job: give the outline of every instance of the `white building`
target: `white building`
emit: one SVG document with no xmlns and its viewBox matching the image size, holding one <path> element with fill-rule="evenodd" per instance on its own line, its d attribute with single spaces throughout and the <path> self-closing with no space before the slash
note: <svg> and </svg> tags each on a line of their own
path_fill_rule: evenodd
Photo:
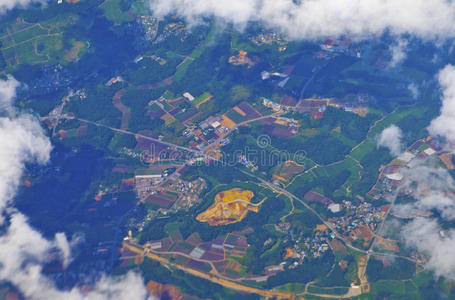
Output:
<svg viewBox="0 0 455 300">
<path fill-rule="evenodd" d="M 189 92 L 185 92 L 183 95 L 185 98 L 191 102 L 195 100 L 195 97 L 190 94 Z"/>
<path fill-rule="evenodd" d="M 341 211 L 341 205 L 336 203 L 332 203 L 334 204 L 330 204 L 328 207 L 329 210 L 334 213 L 337 213 Z"/>
</svg>

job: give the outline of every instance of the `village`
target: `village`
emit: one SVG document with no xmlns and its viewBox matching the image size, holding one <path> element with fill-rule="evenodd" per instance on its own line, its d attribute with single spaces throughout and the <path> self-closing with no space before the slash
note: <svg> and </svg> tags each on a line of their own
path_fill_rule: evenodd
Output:
<svg viewBox="0 0 455 300">
<path fill-rule="evenodd" d="M 202 201 L 201 194 L 207 187 L 205 181 L 201 178 L 191 181 L 186 181 L 179 178 L 178 172 L 172 172 L 173 169 L 164 169 L 160 166 L 159 168 L 143 170 L 137 170 L 134 178 L 135 186 L 134 188 L 138 199 L 149 208 L 147 214 L 143 219 L 131 224 L 131 228 L 141 232 L 146 225 L 155 218 L 170 215 L 179 211 L 185 211 L 198 204 Z"/>
</svg>

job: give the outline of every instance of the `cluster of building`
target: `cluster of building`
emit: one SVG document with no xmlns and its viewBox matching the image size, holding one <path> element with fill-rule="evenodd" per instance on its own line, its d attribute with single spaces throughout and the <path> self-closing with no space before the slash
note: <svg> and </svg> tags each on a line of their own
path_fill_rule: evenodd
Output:
<svg viewBox="0 0 455 300">
<path fill-rule="evenodd" d="M 51 111 L 49 113 L 47 117 L 43 117 L 43 120 L 49 128 L 53 127 L 55 129 L 57 127 L 59 119 L 63 117 L 70 119 L 74 118 L 74 114 L 70 112 L 65 114 L 63 113 L 65 105 L 71 101 L 72 99 L 76 99 L 83 100 L 87 98 L 87 94 L 85 89 L 80 89 L 75 91 L 69 90 L 68 94 L 64 97 L 62 99 L 61 103 L 57 106 Z M 55 130 L 53 134 L 55 136 Z"/>
<path fill-rule="evenodd" d="M 368 106 L 367 104 L 368 100 L 366 96 L 358 95 L 355 99 L 355 101 L 340 101 L 333 98 L 311 98 L 303 99 L 299 100 L 296 104 L 289 108 L 300 113 L 310 113 L 314 119 L 319 119 L 323 118 L 325 110 L 330 106 L 339 109 L 349 112 L 357 114 L 361 116 L 365 116 L 368 112 Z"/>
<path fill-rule="evenodd" d="M 200 196 L 207 187 L 205 180 L 202 177 L 192 181 L 187 181 L 174 177 L 165 171 L 155 172 L 150 172 L 146 175 L 135 175 L 135 188 L 138 198 L 145 203 L 151 203 L 158 207 L 154 209 L 149 209 L 145 217 L 131 224 L 130 227 L 136 229 L 140 232 L 149 222 L 157 217 L 167 216 L 182 210 L 187 210 L 203 201 Z"/>
<path fill-rule="evenodd" d="M 200 194 L 207 188 L 207 184 L 203 178 L 199 178 L 190 182 L 179 179 L 171 183 L 167 186 L 164 186 L 166 190 L 178 193 L 179 197 L 172 207 L 173 210 L 182 210 L 182 209 L 186 210 L 192 207 L 197 204 L 201 201 Z"/>
<path fill-rule="evenodd" d="M 282 109 L 281 104 L 278 103 L 268 99 L 264 97 L 262 97 L 263 103 L 263 105 L 267 107 L 272 109 L 272 110 L 276 112 L 280 112 Z"/>
<path fill-rule="evenodd" d="M 304 236 L 302 232 L 299 232 L 287 222 L 282 222 L 274 226 L 276 230 L 287 235 L 283 239 L 283 243 L 292 245 L 285 249 L 285 252 L 283 257 L 284 261 L 277 266 L 271 266 L 265 269 L 268 274 L 272 274 L 285 269 L 291 269 L 303 264 L 306 258 L 317 258 L 321 256 L 331 248 L 330 241 L 336 238 L 335 234 L 324 224 L 317 225 L 311 236 Z M 380 208 L 373 207 L 370 203 L 362 202 L 357 205 L 349 201 L 343 201 L 343 205 L 334 203 L 329 204 L 329 210 L 336 214 L 343 209 L 347 212 L 341 216 L 329 218 L 328 221 L 337 232 L 353 240 L 366 239 L 368 244 L 373 236 L 373 232 L 382 221 L 389 206 L 384 206 Z M 365 231 L 366 229 L 369 236 L 366 236 Z"/>
<path fill-rule="evenodd" d="M 264 44 L 268 45 L 273 44 L 273 43 L 278 44 L 279 48 L 278 48 L 281 53 L 287 49 L 288 42 L 282 35 L 282 34 L 274 32 L 269 32 L 267 33 L 261 33 L 255 36 L 250 38 L 251 41 L 257 45 L 264 45 Z"/>
<path fill-rule="evenodd" d="M 161 65 L 163 65 L 167 63 L 167 61 L 163 58 L 157 55 L 151 55 L 147 56 L 138 56 L 134 61 L 135 63 L 139 63 L 141 61 L 146 57 L 149 58 L 154 61 L 160 64 Z"/>
<path fill-rule="evenodd" d="M 330 106 L 340 109 L 342 109 L 347 112 L 351 112 L 357 114 L 361 116 L 365 116 L 368 112 L 369 110 L 367 104 L 366 106 L 367 101 L 365 97 L 359 96 L 357 102 L 341 102 L 333 101 L 328 104 Z"/>
<path fill-rule="evenodd" d="M 323 42 L 320 46 L 321 50 L 333 53 L 337 53 L 358 57 L 362 56 L 361 55 L 360 50 L 355 47 L 353 47 L 351 39 L 345 38 L 341 40 L 333 39 L 328 39 Z"/>
<path fill-rule="evenodd" d="M 157 192 L 156 186 L 164 180 L 164 176 L 162 170 L 159 169 L 155 170 L 140 170 L 136 171 L 135 178 L 135 189 L 138 200 L 144 201 L 148 196 Z"/>
<path fill-rule="evenodd" d="M 285 248 L 285 252 L 283 257 L 283 261 L 277 266 L 270 266 L 265 269 L 268 275 L 287 269 L 292 269 L 304 263 L 305 258 L 317 258 L 321 256 L 330 249 L 330 245 L 329 241 L 336 237 L 332 234 L 330 236 L 326 226 L 321 224 L 317 226 L 312 236 L 304 236 L 302 232 L 298 232 L 293 228 L 291 228 L 291 224 L 287 222 L 282 222 L 274 226 L 276 230 L 287 235 L 283 240 L 283 243 L 291 243 L 290 247 Z"/>
<path fill-rule="evenodd" d="M 256 164 L 248 159 L 246 156 L 247 155 L 239 155 L 238 157 L 238 161 L 239 163 L 247 168 L 251 169 L 252 171 L 256 171 L 258 168 Z"/>
<path fill-rule="evenodd" d="M 189 143 L 190 147 L 198 150 L 215 152 L 220 147 L 229 144 L 231 140 L 226 136 L 240 124 L 248 120 L 255 119 L 263 116 L 247 103 L 240 103 L 225 114 L 221 115 L 213 115 L 198 123 L 197 125 L 190 123 L 185 124 L 186 128 L 183 132 L 184 137 L 193 137 Z M 299 125 L 298 121 L 293 118 L 283 117 L 280 115 L 288 111 L 288 107 L 276 102 L 263 97 L 262 104 L 279 115 L 271 115 L 271 123 L 285 127 L 292 134 L 297 134 Z M 239 162 L 250 168 L 255 168 L 254 164 L 249 161 L 244 157 L 240 157 Z M 185 98 L 192 98 L 189 93 Z M 231 114 L 237 115 L 232 119 Z"/>
<path fill-rule="evenodd" d="M 157 35 L 159 22 L 157 19 L 152 16 L 148 15 L 141 15 L 143 16 L 138 16 L 137 21 L 137 22 L 141 24 L 145 32 L 145 39 L 149 41 L 155 39 Z"/>
<path fill-rule="evenodd" d="M 221 122 L 222 124 L 222 117 L 217 115 L 215 116 L 211 116 L 199 123 L 199 127 L 204 133 L 207 129 L 208 131 L 211 127 L 214 130 L 216 130 L 222 127 Z"/>
<path fill-rule="evenodd" d="M 148 160 L 147 154 L 141 151 L 139 151 L 125 147 L 123 147 L 120 153 L 127 156 L 132 158 L 144 160 L 144 161 Z"/>
<path fill-rule="evenodd" d="M 109 87 L 116 83 L 121 82 L 123 82 L 124 81 L 122 77 L 120 76 L 119 76 L 111 78 L 108 82 L 105 83 L 106 88 L 107 87 Z"/>
<path fill-rule="evenodd" d="M 250 59 L 247 55 L 248 54 L 246 51 L 242 50 L 240 50 L 237 56 L 231 56 L 229 59 L 229 63 L 236 66 L 244 65 L 248 65 L 248 68 L 250 68 L 256 64 L 258 60 L 259 59 L 253 59 L 255 60 Z"/>
<path fill-rule="evenodd" d="M 291 133 L 293 134 L 297 134 L 299 125 L 298 121 L 292 118 L 282 117 L 278 117 L 275 121 L 274 123 L 280 125 L 284 126 L 289 128 Z"/>
<path fill-rule="evenodd" d="M 178 23 L 173 23 L 167 24 L 163 30 L 163 32 L 155 39 L 154 44 L 157 44 L 162 42 L 171 36 L 180 36 L 180 39 L 182 43 L 186 38 L 187 38 L 189 34 L 184 23 L 182 22 L 176 22 Z"/>
<path fill-rule="evenodd" d="M 208 146 L 214 146 L 216 147 L 226 145 L 230 142 L 230 138 L 223 138 L 232 130 L 227 125 L 223 116 L 215 115 L 209 117 L 198 124 L 198 127 L 191 131 L 194 136 L 194 143 L 192 143 L 192 146 L 200 150 L 202 150 Z M 214 145 L 215 142 L 218 145 Z"/>
<path fill-rule="evenodd" d="M 197 98 L 189 92 L 184 92 L 181 97 L 175 98 L 171 92 L 165 92 L 161 97 L 148 103 L 148 107 L 149 111 L 154 110 L 152 117 L 159 117 L 167 123 L 176 120 L 180 121 L 186 128 L 181 131 L 181 136 L 186 138 L 186 141 L 191 149 L 198 150 L 202 152 L 206 150 L 210 152 L 211 156 L 215 155 L 219 159 L 218 147 L 229 144 L 231 139 L 225 138 L 237 124 L 224 115 L 212 115 L 197 123 L 193 122 L 194 117 L 200 114 L 199 108 L 200 104 L 210 101 L 212 97 L 209 93 L 205 93 Z"/>
<path fill-rule="evenodd" d="M 339 233 L 354 240 L 356 240 L 365 236 L 365 229 L 366 231 L 366 235 L 370 235 L 367 233 L 373 232 L 383 220 L 389 206 L 385 205 L 381 207 L 375 207 L 370 203 L 362 201 L 360 204 L 355 204 L 350 201 L 344 200 L 343 203 L 343 209 L 347 212 L 342 216 L 329 218 L 328 222 L 332 225 L 335 230 Z"/>
<path fill-rule="evenodd" d="M 368 195 L 372 198 L 376 200 L 386 196 L 389 193 L 396 191 L 401 185 L 404 179 L 403 169 L 408 168 L 412 168 L 420 164 L 424 160 L 431 157 L 438 158 L 447 169 L 451 170 L 455 169 L 455 166 L 452 161 L 453 153 L 444 150 L 437 140 L 429 136 L 429 137 L 421 139 L 412 144 L 408 149 L 385 166 L 381 167 L 378 180 L 374 187 L 369 191 Z M 400 194 L 408 194 L 412 193 L 412 190 L 407 191 L 407 190 L 400 189 Z"/>
<path fill-rule="evenodd" d="M 24 88 L 18 90 L 19 96 L 24 98 L 33 96 L 37 96 L 50 94 L 54 92 L 63 88 L 69 88 L 76 79 L 76 75 L 67 67 L 60 64 L 54 65 L 44 65 L 41 69 L 40 76 L 37 76 L 35 80 L 28 84 L 26 89 Z"/>
</svg>

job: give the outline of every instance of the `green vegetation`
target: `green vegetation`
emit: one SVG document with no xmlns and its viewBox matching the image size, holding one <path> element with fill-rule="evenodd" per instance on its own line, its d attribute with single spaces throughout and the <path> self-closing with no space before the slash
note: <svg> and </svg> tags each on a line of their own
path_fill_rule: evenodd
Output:
<svg viewBox="0 0 455 300">
<path fill-rule="evenodd" d="M 274 287 L 282 285 L 286 283 L 306 283 L 314 280 L 327 274 L 331 266 L 333 258 L 332 254 L 325 254 L 325 255 L 310 262 L 305 263 L 299 266 L 294 269 L 283 272 L 278 273 L 275 275 L 268 278 L 267 283 L 268 288 Z"/>
<path fill-rule="evenodd" d="M 308 287 L 308 291 L 309 293 L 318 294 L 339 295 L 343 295 L 347 293 L 349 289 L 348 287 L 342 287 L 324 288 L 311 285 Z"/>
<path fill-rule="evenodd" d="M 119 152 L 124 147 L 131 149 L 133 149 L 134 148 L 136 144 L 136 140 L 134 136 L 133 135 L 121 134 L 116 134 L 112 140 L 111 140 L 109 145 L 109 149 L 114 152 Z"/>
<path fill-rule="evenodd" d="M 371 259 L 368 264 L 367 268 L 367 272 L 368 278 L 370 282 L 375 282 L 379 280 L 401 280 L 408 279 L 412 278 L 416 271 L 416 264 L 404 259 L 397 258 L 388 266 L 384 266 L 383 262 L 375 259 Z"/>
<path fill-rule="evenodd" d="M 124 22 L 128 22 L 133 20 L 134 19 L 127 11 L 128 7 L 127 3 L 132 1 L 120 0 L 106 0 L 108 1 L 104 1 L 101 7 L 103 9 L 105 17 L 110 20 L 116 24 L 120 24 Z"/>
<path fill-rule="evenodd" d="M 34 64 L 55 63 L 59 62 L 64 64 L 80 58 L 85 52 L 81 51 L 84 47 L 83 43 L 73 40 L 73 45 L 66 45 L 64 41 L 64 35 L 66 28 L 78 21 L 78 16 L 71 14 L 63 14 L 39 23 L 28 23 L 23 20 L 18 20 L 14 23 L 7 24 L 5 35 L 0 36 L 0 52 L 2 53 L 3 61 L 8 65 L 7 71 L 12 71 L 18 68 L 22 64 Z M 70 53 L 77 54 L 74 58 Z"/>
<path fill-rule="evenodd" d="M 352 151 L 351 156 L 360 161 L 366 154 L 371 153 L 375 149 L 377 144 L 376 139 L 379 134 L 386 128 L 393 124 L 395 124 L 407 117 L 412 116 L 422 116 L 425 112 L 427 108 L 420 106 L 411 108 L 401 109 L 393 112 L 383 118 L 383 119 L 376 123 L 374 127 L 370 130 L 364 143 L 360 145 Z"/>
<path fill-rule="evenodd" d="M 199 104 L 203 101 L 210 97 L 211 95 L 210 93 L 206 92 L 199 97 L 194 100 L 193 103 L 195 106 Z"/>
<path fill-rule="evenodd" d="M 219 285 L 210 282 L 191 275 L 187 274 L 182 271 L 176 270 L 171 271 L 161 265 L 157 262 L 146 259 L 143 264 L 140 265 L 140 269 L 143 274 L 145 274 L 145 281 L 153 280 L 165 284 L 177 285 L 183 293 L 187 293 L 191 295 L 195 295 L 201 298 L 226 299 L 234 296 L 239 299 L 259 299 L 259 296 L 255 295 L 240 295 L 228 289 L 224 288 Z M 122 274 L 127 270 L 121 270 Z"/>
<path fill-rule="evenodd" d="M 214 41 L 217 35 L 218 31 L 218 30 L 216 26 L 211 26 L 211 29 L 204 41 L 195 49 L 192 52 L 185 60 L 183 64 L 179 66 L 179 67 L 175 75 L 175 81 L 179 81 L 183 79 L 193 61 L 199 58 Z"/>
</svg>

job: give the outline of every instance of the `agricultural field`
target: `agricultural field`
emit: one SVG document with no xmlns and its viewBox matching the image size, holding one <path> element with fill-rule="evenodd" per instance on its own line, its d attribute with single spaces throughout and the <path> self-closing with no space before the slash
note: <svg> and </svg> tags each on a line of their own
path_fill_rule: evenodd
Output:
<svg viewBox="0 0 455 300">
<path fill-rule="evenodd" d="M 206 92 L 200 96 L 193 101 L 193 105 L 195 105 L 198 110 L 200 106 L 205 103 L 209 102 L 213 97 L 209 92 Z"/>
<path fill-rule="evenodd" d="M 75 23 L 79 18 L 74 15 L 69 15 L 55 17 L 43 23 L 28 23 L 18 18 L 15 23 L 9 24 L 0 37 L 0 50 L 7 64 L 7 71 L 12 71 L 22 64 L 33 64 L 56 63 L 58 62 L 63 64 L 77 60 L 86 53 L 87 46 L 85 42 L 72 39 L 68 46 L 64 44 L 63 33 L 66 27 Z"/>
<path fill-rule="evenodd" d="M 350 155 L 357 160 L 361 160 L 364 156 L 372 151 L 376 148 L 376 139 L 379 134 L 386 128 L 392 124 L 399 122 L 406 118 L 414 116 L 415 117 L 422 116 L 425 112 L 427 108 L 419 106 L 410 109 L 400 110 L 395 111 L 385 116 L 372 127 L 369 132 L 366 139 L 363 142 L 353 149 Z"/>
<path fill-rule="evenodd" d="M 283 182 L 287 184 L 288 183 L 296 176 L 306 170 L 304 165 L 297 164 L 296 162 L 292 161 L 287 161 L 282 164 L 276 167 L 272 178 Z"/>
<path fill-rule="evenodd" d="M 247 275 L 247 268 L 241 262 L 246 253 L 249 246 L 246 236 L 252 233 L 250 230 L 244 230 L 237 232 L 231 232 L 226 234 L 222 234 L 209 241 L 203 241 L 198 233 L 194 233 L 185 238 L 182 236 L 181 229 L 182 223 L 171 223 L 166 226 L 166 237 L 159 240 L 153 240 L 145 243 L 145 247 L 150 249 L 153 253 L 173 258 L 179 265 L 189 268 L 205 272 L 212 272 L 216 274 L 221 274 L 230 278 L 239 278 Z M 129 253 L 124 253 L 126 260 Z"/>
<path fill-rule="evenodd" d="M 124 22 L 128 22 L 134 20 L 134 15 L 128 11 L 124 11 L 122 5 L 123 0 L 109 0 L 103 2 L 100 7 L 104 12 L 106 18 L 110 20 L 116 24 L 120 24 Z"/>
</svg>

